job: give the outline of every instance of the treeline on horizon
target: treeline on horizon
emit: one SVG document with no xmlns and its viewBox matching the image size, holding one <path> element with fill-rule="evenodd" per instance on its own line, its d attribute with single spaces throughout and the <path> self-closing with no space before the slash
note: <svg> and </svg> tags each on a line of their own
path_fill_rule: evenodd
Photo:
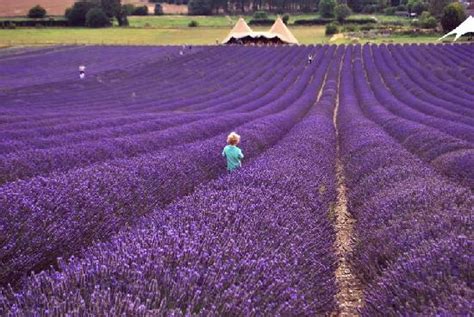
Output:
<svg viewBox="0 0 474 317">
<path fill-rule="evenodd" d="M 149 0 L 153 3 L 163 3 L 192 6 L 207 7 L 212 8 L 209 14 L 230 13 L 251 13 L 257 11 L 265 11 L 277 13 L 293 13 L 297 12 L 306 13 L 318 12 L 320 0 Z M 451 0 L 334 0 L 339 4 L 347 4 L 352 11 L 358 13 L 384 13 L 384 10 L 391 9 L 398 11 L 417 11 L 422 8 L 436 16 L 441 16 L 444 7 L 453 2 L 458 2 Z"/>
</svg>

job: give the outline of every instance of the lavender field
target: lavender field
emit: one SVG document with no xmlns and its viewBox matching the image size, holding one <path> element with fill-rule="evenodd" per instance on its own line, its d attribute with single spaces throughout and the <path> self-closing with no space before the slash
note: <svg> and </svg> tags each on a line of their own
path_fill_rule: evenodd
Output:
<svg viewBox="0 0 474 317">
<path fill-rule="evenodd" d="M 56 47 L 0 51 L 0 316 L 354 316 L 470 315 L 474 309 L 473 273 L 474 147 L 474 45 L 380 45 L 272 47 L 191 47 L 180 54 L 182 47 Z M 228 175 L 221 154 L 229 131 L 240 133 L 245 157 L 242 168 Z M 77 69 L 82 64 L 87 65 L 86 79 L 80 81 Z M 314 62 L 307 65 L 307 55 L 312 53 Z"/>
</svg>

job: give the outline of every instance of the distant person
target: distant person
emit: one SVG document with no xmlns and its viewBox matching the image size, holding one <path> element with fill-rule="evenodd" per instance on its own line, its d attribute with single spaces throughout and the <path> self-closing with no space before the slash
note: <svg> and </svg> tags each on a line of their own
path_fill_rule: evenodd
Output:
<svg viewBox="0 0 474 317">
<path fill-rule="evenodd" d="M 84 79 L 85 77 L 85 71 L 86 67 L 84 65 L 80 65 L 82 66 L 79 66 L 79 73 L 80 79 Z"/>
<path fill-rule="evenodd" d="M 309 54 L 308 57 L 308 64 L 312 64 L 313 58 L 312 54 Z"/>
<path fill-rule="evenodd" d="M 240 135 L 232 131 L 227 137 L 227 141 L 228 145 L 225 146 L 221 155 L 226 158 L 227 162 L 227 172 L 231 172 L 240 167 L 241 167 L 241 161 L 244 157 L 241 149 L 237 146 L 240 141 Z"/>
</svg>

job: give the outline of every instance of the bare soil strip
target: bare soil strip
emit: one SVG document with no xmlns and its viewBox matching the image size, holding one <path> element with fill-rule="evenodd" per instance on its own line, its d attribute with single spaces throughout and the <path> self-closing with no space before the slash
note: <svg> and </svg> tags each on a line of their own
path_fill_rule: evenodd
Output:
<svg viewBox="0 0 474 317">
<path fill-rule="evenodd" d="M 355 220 L 347 209 L 347 199 L 344 175 L 344 167 L 340 157 L 340 148 L 339 133 L 337 123 L 337 116 L 339 109 L 339 99 L 337 99 L 333 119 L 337 140 L 336 151 L 337 155 L 336 162 L 337 194 L 337 201 L 334 208 L 336 237 L 335 248 L 338 259 L 338 266 L 336 270 L 336 280 L 339 290 L 336 296 L 339 306 L 337 310 L 330 315 L 335 316 L 359 316 L 359 310 L 363 304 L 363 296 L 362 285 L 354 273 L 353 269 L 349 262 L 348 257 L 353 248 L 354 242 L 356 238 L 354 228 Z"/>
</svg>

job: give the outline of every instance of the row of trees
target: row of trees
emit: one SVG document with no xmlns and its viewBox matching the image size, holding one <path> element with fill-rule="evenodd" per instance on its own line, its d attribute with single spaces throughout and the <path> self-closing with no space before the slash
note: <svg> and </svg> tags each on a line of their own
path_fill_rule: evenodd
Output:
<svg viewBox="0 0 474 317">
<path fill-rule="evenodd" d="M 73 7 L 66 9 L 65 16 L 71 26 L 107 27 L 111 25 L 113 19 L 117 20 L 119 26 L 128 26 L 127 14 L 125 9 L 121 4 L 121 0 L 81 0 L 74 3 Z"/>
<path fill-rule="evenodd" d="M 188 0 L 165 0 L 164 2 L 175 4 L 188 4 L 190 14 L 204 14 L 208 15 L 221 12 L 230 13 L 245 13 L 264 10 L 265 11 L 281 13 L 288 12 L 315 12 L 319 10 L 321 0 Z M 346 4 L 354 12 L 361 13 L 377 13 L 403 11 L 413 12 L 420 16 L 423 11 L 427 11 L 436 18 L 441 18 L 444 8 L 454 0 L 337 0 L 338 4 Z M 161 0 L 151 0 L 154 1 L 163 1 Z"/>
</svg>

